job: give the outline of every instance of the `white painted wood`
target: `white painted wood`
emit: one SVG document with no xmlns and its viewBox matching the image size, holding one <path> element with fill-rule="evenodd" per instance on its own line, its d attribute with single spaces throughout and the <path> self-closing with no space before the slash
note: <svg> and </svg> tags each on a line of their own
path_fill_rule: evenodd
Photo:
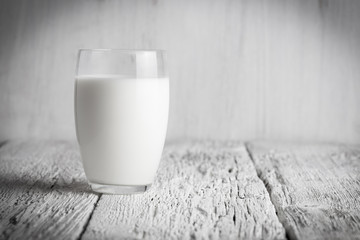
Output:
<svg viewBox="0 0 360 240">
<path fill-rule="evenodd" d="M 132 195 L 102 195 L 84 235 L 82 239 L 222 239 L 285 239 L 285 232 L 276 215 L 268 194 L 261 180 L 257 177 L 255 169 L 243 144 L 235 142 L 209 142 L 178 143 L 167 146 L 155 182 L 150 190 L 144 194 Z"/>
<path fill-rule="evenodd" d="M 0 239 L 77 239 L 81 234 L 99 196 L 90 192 L 82 168 L 78 148 L 72 143 L 60 141 L 38 142 L 22 142 L 18 141 L 5 144 L 0 150 Z"/>
<path fill-rule="evenodd" d="M 357 239 L 360 234 L 360 174 L 360 146 L 350 146 L 335 144 L 309 144 L 254 142 L 247 145 L 254 162 L 252 162 L 244 145 L 236 141 L 216 142 L 212 141 L 180 142 L 167 145 L 163 157 L 155 182 L 150 190 L 144 194 L 119 196 L 113 195 L 96 195 L 89 190 L 82 168 L 78 149 L 73 142 L 63 141 L 39 141 L 33 142 L 11 141 L 0 148 L 0 239 L 108 239 L 131 238 L 160 239 L 285 239 L 285 228 L 288 239 Z"/>
<path fill-rule="evenodd" d="M 170 1 L 164 0 L 142 1 L 86 1 L 6 0 L 0 2 L 0 139 L 27 137 L 46 138 L 75 138 L 73 114 L 73 81 L 77 48 L 161 48 L 169 50 L 169 70 L 171 77 L 171 101 L 168 134 L 169 139 L 180 137 L 231 139 L 253 139 L 258 138 L 339 141 L 356 143 L 360 141 L 360 0 L 325 0 L 313 1 L 293 0 L 195 1 Z"/>
<path fill-rule="evenodd" d="M 287 234 L 291 239 L 359 239 L 360 233 L 360 146 L 354 147 L 332 144 L 281 144 L 260 142 L 249 145 L 250 149 L 257 171 L 270 193 L 271 199 L 276 208 L 280 220 L 286 228 Z"/>
</svg>

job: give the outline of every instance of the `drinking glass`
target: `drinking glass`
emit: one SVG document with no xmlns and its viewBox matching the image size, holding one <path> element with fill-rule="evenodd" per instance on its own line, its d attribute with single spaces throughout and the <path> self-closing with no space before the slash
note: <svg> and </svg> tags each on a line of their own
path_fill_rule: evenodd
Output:
<svg viewBox="0 0 360 240">
<path fill-rule="evenodd" d="M 165 140 L 168 119 L 169 99 L 169 80 L 165 65 L 165 51 L 159 50 L 131 50 L 109 49 L 81 49 L 78 55 L 75 83 L 75 113 L 76 131 L 84 169 L 87 178 L 92 189 L 97 192 L 113 194 L 128 194 L 146 191 L 152 185 L 161 157 Z"/>
</svg>

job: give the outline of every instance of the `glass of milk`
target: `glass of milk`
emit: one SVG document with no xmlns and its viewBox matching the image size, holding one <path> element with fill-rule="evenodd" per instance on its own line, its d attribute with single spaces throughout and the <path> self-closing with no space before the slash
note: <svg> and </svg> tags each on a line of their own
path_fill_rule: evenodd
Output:
<svg viewBox="0 0 360 240">
<path fill-rule="evenodd" d="M 77 138 L 79 143 L 84 170 L 92 189 L 97 192 L 115 194 L 128 194 L 146 191 L 152 185 L 161 157 L 165 140 L 168 119 L 169 99 L 169 80 L 165 65 L 165 52 L 161 50 L 131 50 L 109 49 L 81 49 L 78 54 L 77 73 L 75 80 L 75 114 Z"/>
</svg>

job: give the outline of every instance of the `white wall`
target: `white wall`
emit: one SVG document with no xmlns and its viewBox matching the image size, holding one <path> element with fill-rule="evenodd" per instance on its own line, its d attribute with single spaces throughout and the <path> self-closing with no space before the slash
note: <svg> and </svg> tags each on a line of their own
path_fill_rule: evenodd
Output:
<svg viewBox="0 0 360 240">
<path fill-rule="evenodd" d="M 168 138 L 173 139 L 180 137 L 230 139 L 277 139 L 338 141 L 358 143 L 360 139 L 360 1 L 306 1 L 302 0 L 284 1 L 229 0 L 223 1 L 103 1 L 0 1 L 0 139 L 19 138 L 74 138 L 73 99 L 73 80 L 77 48 L 159 48 L 168 50 L 171 79 L 171 105 Z"/>
</svg>

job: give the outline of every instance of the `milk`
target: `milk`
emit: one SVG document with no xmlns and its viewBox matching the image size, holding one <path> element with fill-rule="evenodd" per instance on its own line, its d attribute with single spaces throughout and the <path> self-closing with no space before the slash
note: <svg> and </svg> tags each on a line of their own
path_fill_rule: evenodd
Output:
<svg viewBox="0 0 360 240">
<path fill-rule="evenodd" d="M 161 158 L 166 133 L 169 103 L 169 80 L 165 78 L 142 78 L 138 79 L 107 75 L 102 76 L 77 76 L 75 86 L 75 110 L 77 134 L 84 167 L 87 178 L 91 183 L 117 185 L 147 185 L 152 183 Z"/>
</svg>

